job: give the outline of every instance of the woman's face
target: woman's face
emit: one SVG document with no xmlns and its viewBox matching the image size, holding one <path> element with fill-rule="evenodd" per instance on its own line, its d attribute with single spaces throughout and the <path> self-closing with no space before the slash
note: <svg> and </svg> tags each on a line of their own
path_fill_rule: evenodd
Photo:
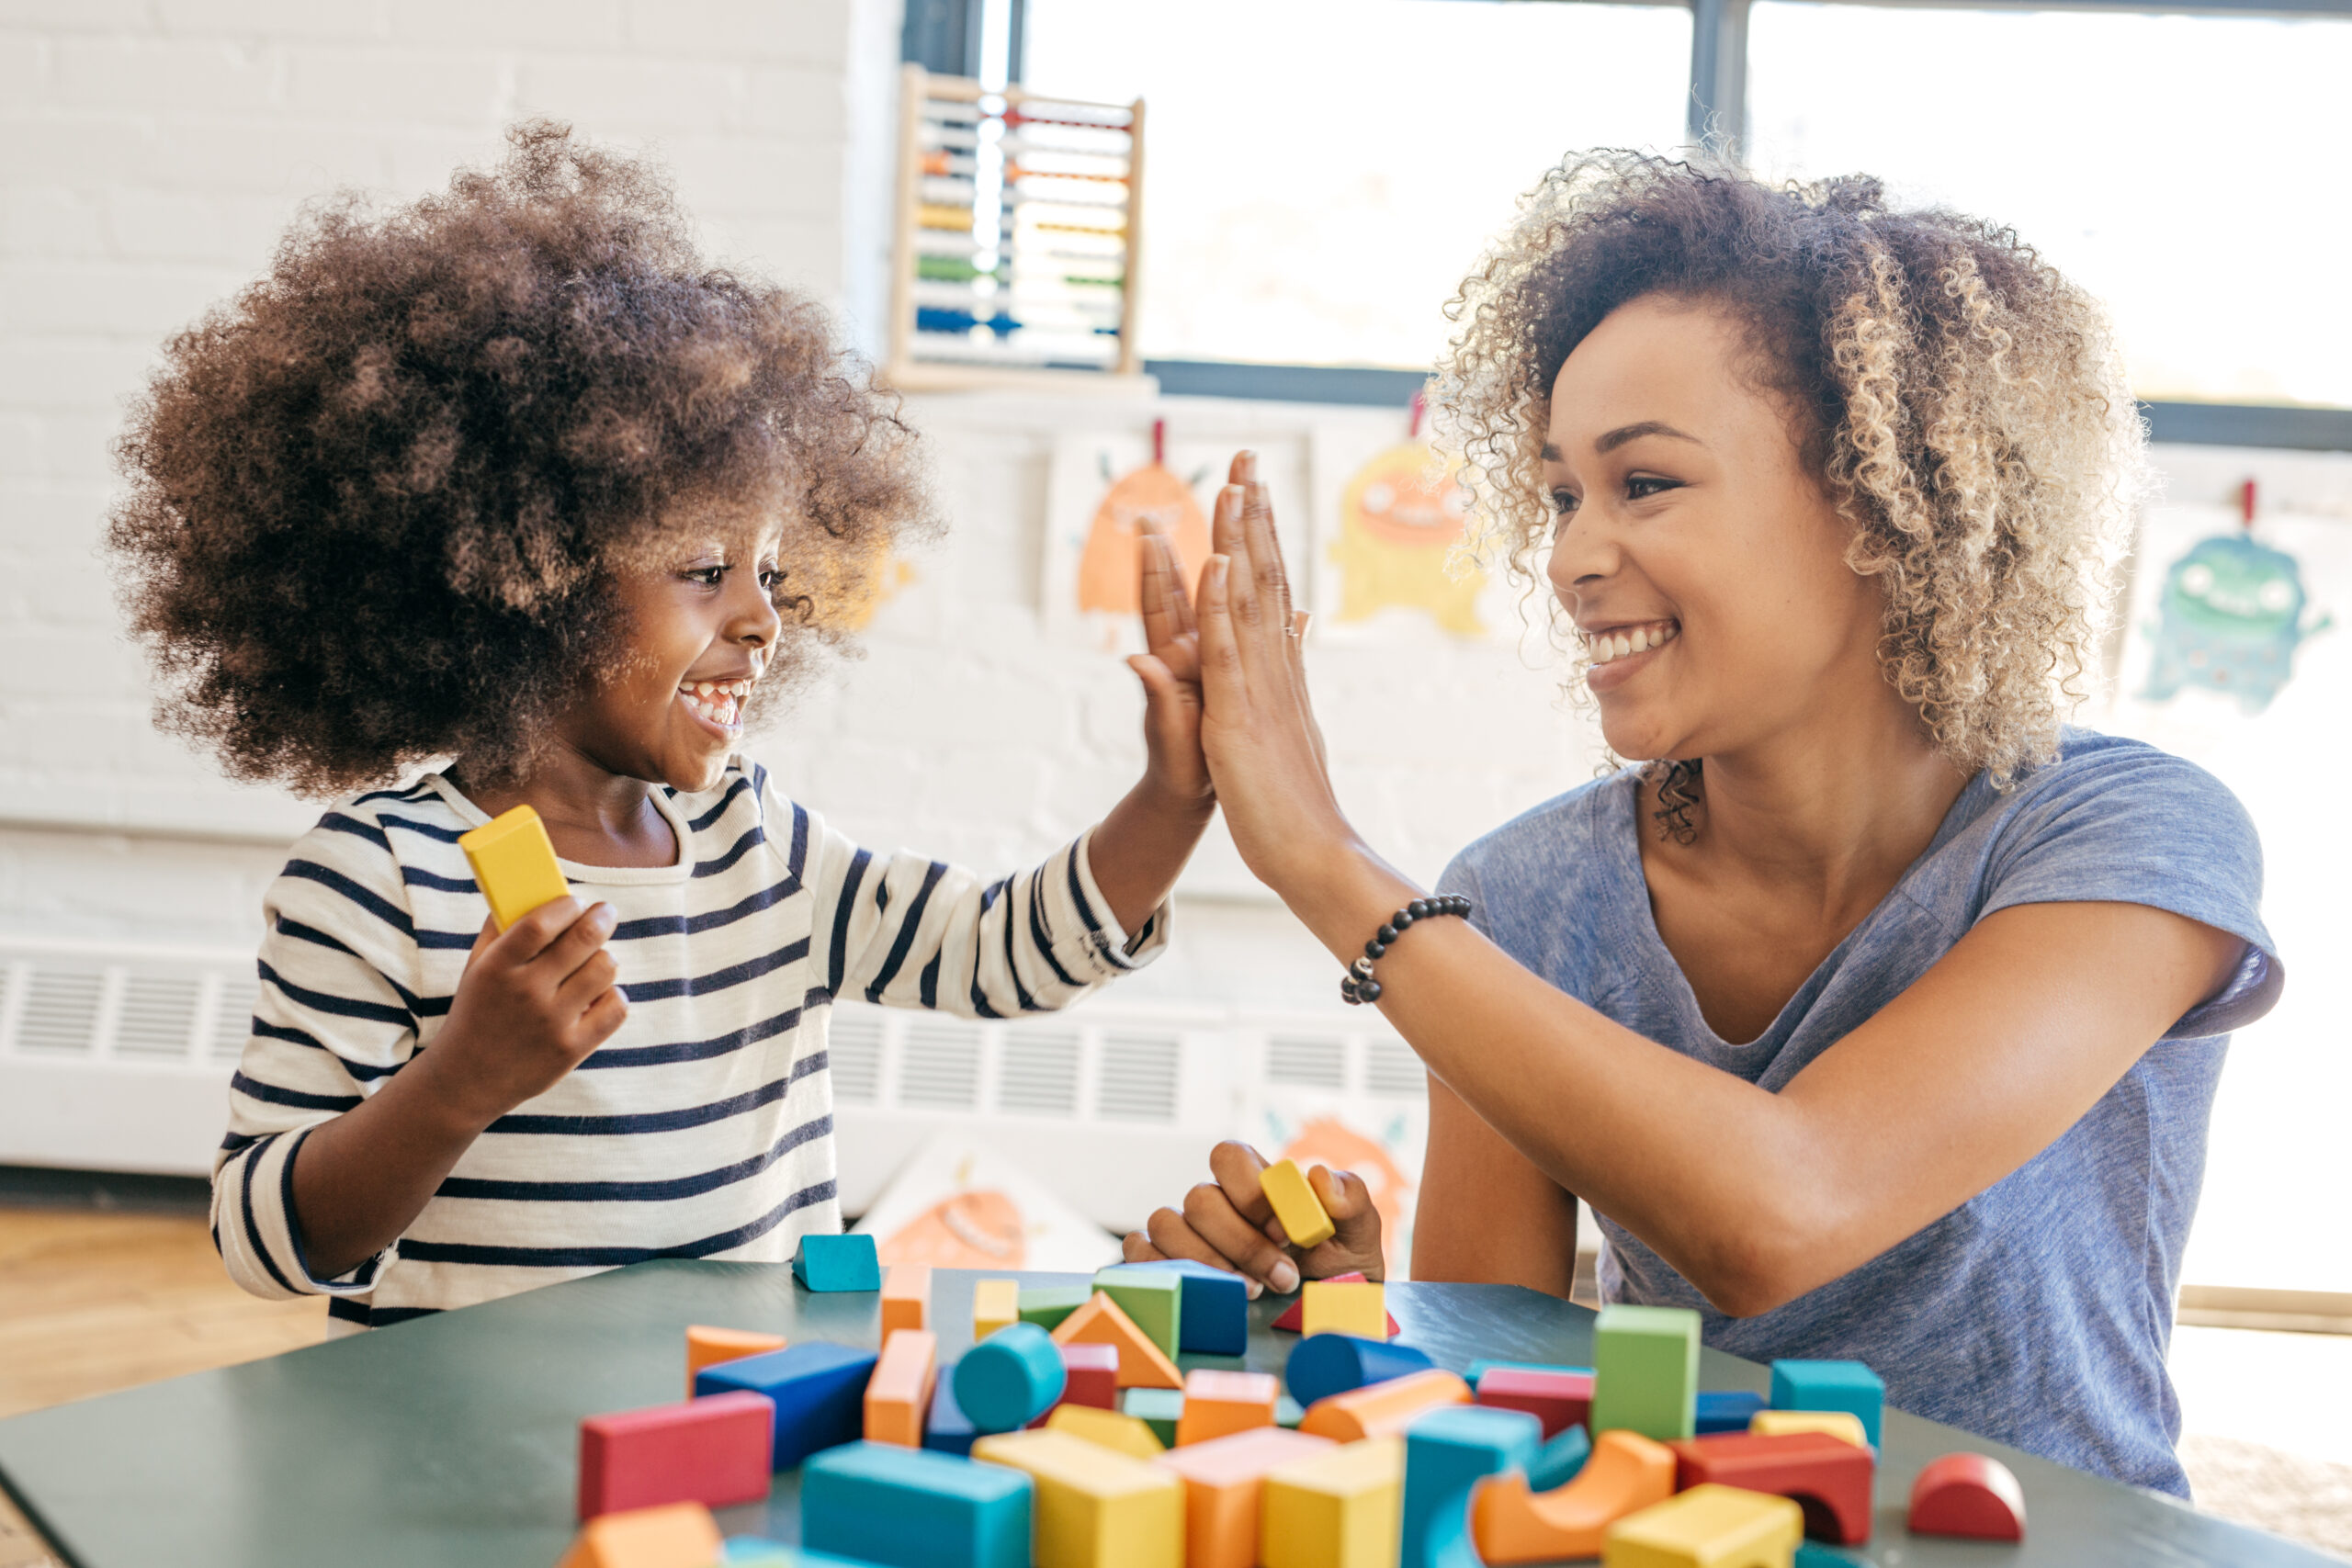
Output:
<svg viewBox="0 0 2352 1568">
<path fill-rule="evenodd" d="M 1782 399 L 1757 387 L 1739 324 L 1713 304 L 1646 295 L 1614 310 L 1570 355 L 1555 381 L 1544 459 L 1544 481 L 1558 513 L 1548 576 L 1592 656 L 1589 678 L 1609 745 L 1622 757 L 1686 759 L 1728 753 L 1891 694 L 1875 660 L 1882 602 L 1875 586 L 1842 563 L 1852 526 L 1840 517 L 1803 460 L 1798 430 Z"/>
</svg>

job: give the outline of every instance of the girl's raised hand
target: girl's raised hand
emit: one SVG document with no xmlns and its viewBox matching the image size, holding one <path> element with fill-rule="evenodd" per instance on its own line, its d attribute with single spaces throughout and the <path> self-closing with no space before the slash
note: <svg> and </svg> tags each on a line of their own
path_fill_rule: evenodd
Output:
<svg viewBox="0 0 2352 1568">
<path fill-rule="evenodd" d="M 1193 605 L 1175 548 L 1156 519 L 1142 518 L 1138 534 L 1139 605 L 1148 652 L 1127 660 L 1145 688 L 1148 774 L 1178 802 L 1212 800 L 1214 792 L 1201 740 L 1203 713 L 1198 632 Z"/>
<path fill-rule="evenodd" d="M 1166 1258 L 1193 1259 L 1244 1275 L 1253 1300 L 1265 1287 L 1285 1294 L 1297 1290 L 1302 1280 L 1357 1271 L 1376 1281 L 1385 1276 L 1381 1220 L 1365 1182 L 1351 1173 L 1312 1167 L 1307 1180 L 1336 1227 L 1333 1236 L 1309 1250 L 1292 1247 L 1264 1195 L 1259 1175 L 1269 1164 L 1255 1149 L 1236 1140 L 1216 1145 L 1209 1156 L 1213 1180 L 1197 1185 L 1185 1195 L 1182 1210 L 1162 1207 L 1149 1217 L 1146 1230 L 1126 1235 L 1123 1251 L 1129 1263 Z"/>
</svg>

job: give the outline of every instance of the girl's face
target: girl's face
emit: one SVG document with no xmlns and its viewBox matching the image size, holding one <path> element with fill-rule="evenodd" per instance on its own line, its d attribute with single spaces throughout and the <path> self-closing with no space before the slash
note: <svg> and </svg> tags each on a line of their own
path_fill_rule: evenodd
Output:
<svg viewBox="0 0 2352 1568">
<path fill-rule="evenodd" d="M 774 600 L 782 578 L 778 527 L 684 527 L 666 555 L 623 581 L 619 591 L 632 623 L 629 655 L 619 673 L 587 698 L 568 724 L 570 742 L 605 771 L 695 793 L 715 787 L 739 742 L 747 702 L 772 657 L 782 625 Z"/>
<path fill-rule="evenodd" d="M 1752 358 L 1736 320 L 1714 304 L 1645 295 L 1611 312 L 1570 355 L 1555 381 L 1543 464 L 1558 516 L 1547 574 L 1592 657 L 1589 678 L 1609 746 L 1628 759 L 1689 759 L 1733 752 L 1853 704 L 1880 703 L 1891 693 L 1875 659 L 1883 602 L 1874 585 L 1843 564 L 1850 531 L 1804 464 L 1796 428 L 1782 400 L 1753 384 Z"/>
</svg>

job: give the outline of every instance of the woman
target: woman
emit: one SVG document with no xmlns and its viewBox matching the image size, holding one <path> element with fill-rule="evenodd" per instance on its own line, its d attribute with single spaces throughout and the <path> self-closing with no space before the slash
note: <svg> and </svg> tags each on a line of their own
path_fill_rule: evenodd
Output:
<svg viewBox="0 0 2352 1568">
<path fill-rule="evenodd" d="M 1207 755 L 1242 856 L 1354 976 L 1430 1069 L 1430 1117 L 1413 1274 L 1569 1291 L 1579 1194 L 1601 1218 L 1606 1298 L 1700 1308 L 1709 1343 L 1743 1356 L 1859 1358 L 1883 1374 L 1893 1404 L 2089 1470 L 2186 1495 L 2164 1357 L 2226 1032 L 2268 1010 L 2283 977 L 2258 915 L 2259 849 L 2243 809 L 2210 775 L 2154 749 L 2061 726 L 2097 654 L 2113 562 L 2141 482 L 2142 433 L 2098 309 L 2005 230 L 1942 211 L 1894 209 L 1869 179 L 1779 190 L 1732 174 L 1613 153 L 1564 164 L 1464 288 L 1445 400 L 1485 511 L 1555 594 L 1611 749 L 1648 761 L 1551 800 L 1472 845 L 1439 882 L 1470 909 L 1375 934 L 1419 890 L 1352 829 L 1329 785 L 1297 656 L 1271 516 L 1246 454 L 1224 496 L 1198 613 Z M 1221 1260 L 1272 1286 L 1379 1261 L 1377 1220 L 1351 1178 L 1320 1179 L 1340 1233 L 1303 1258 L 1279 1245 L 1247 1149 L 1225 1145 L 1206 1184 L 1128 1241 L 1128 1253 Z"/>
</svg>

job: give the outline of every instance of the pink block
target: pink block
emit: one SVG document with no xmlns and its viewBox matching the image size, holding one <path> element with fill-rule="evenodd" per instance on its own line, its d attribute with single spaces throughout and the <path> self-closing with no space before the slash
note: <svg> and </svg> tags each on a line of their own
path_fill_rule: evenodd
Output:
<svg viewBox="0 0 2352 1568">
<path fill-rule="evenodd" d="M 775 1414 L 771 1399 L 745 1390 L 717 1394 L 684 1403 L 587 1417 L 580 1427 L 578 1514 L 580 1518 L 680 1502 L 697 1502 L 715 1508 L 766 1499 L 771 1487 L 771 1443 Z"/>
<path fill-rule="evenodd" d="M 1492 1368 L 1480 1380 L 1475 1395 L 1477 1404 L 1530 1412 L 1540 1418 L 1546 1441 L 1569 1427 L 1588 1424 L 1595 1378 L 1590 1373 Z"/>
</svg>

